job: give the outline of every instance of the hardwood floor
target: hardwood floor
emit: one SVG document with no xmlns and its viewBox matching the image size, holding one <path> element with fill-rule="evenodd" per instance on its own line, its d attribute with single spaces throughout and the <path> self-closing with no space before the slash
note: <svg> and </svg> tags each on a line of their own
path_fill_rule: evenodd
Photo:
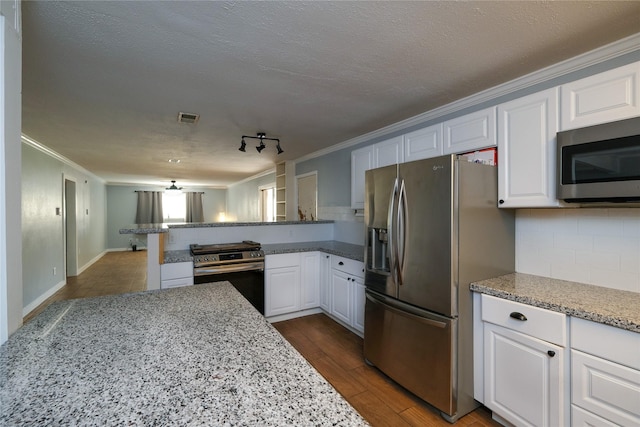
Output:
<svg viewBox="0 0 640 427">
<path fill-rule="evenodd" d="M 363 349 L 363 340 L 324 314 L 318 314 L 272 324 L 336 389 L 372 426 L 411 426 L 430 427 L 451 425 L 440 416 L 439 412 L 399 386 L 375 368 L 371 367 L 365 363 L 362 355 Z M 490 411 L 482 407 L 456 421 L 455 426 L 472 427 L 500 426 L 491 417 Z"/>
<path fill-rule="evenodd" d="M 423 427 L 450 426 L 437 411 L 397 385 L 378 370 L 365 364 L 362 355 L 363 343 L 362 339 L 325 315 L 318 314 L 276 323 L 273 325 L 336 389 L 373 426 L 418 426 Z M 68 278 L 64 287 L 24 318 L 25 323 L 32 319 L 54 301 L 141 291 L 146 290 L 146 251 L 130 252 L 110 252 L 78 276 Z M 491 419 L 490 412 L 484 408 L 480 408 L 457 421 L 455 426 L 466 427 L 500 426 Z"/>
<path fill-rule="evenodd" d="M 136 292 L 146 290 L 146 251 L 124 251 L 122 252 L 109 252 L 79 275 L 72 277 L 67 277 L 67 284 L 26 316 L 23 320 L 24 324 L 32 319 L 54 301 Z"/>
</svg>

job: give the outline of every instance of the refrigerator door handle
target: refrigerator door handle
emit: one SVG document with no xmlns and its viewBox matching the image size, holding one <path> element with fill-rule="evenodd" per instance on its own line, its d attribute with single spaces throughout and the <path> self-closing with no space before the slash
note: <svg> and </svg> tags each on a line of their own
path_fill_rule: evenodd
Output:
<svg viewBox="0 0 640 427">
<path fill-rule="evenodd" d="M 431 319 L 399 309 L 389 304 L 383 300 L 367 292 L 365 297 L 373 303 L 382 305 L 388 310 L 399 315 L 407 317 L 416 320 L 425 324 L 443 329 L 447 327 L 447 323 Z"/>
<path fill-rule="evenodd" d="M 402 272 L 404 271 L 406 232 L 406 213 L 408 210 L 405 183 L 404 179 L 402 179 L 400 186 L 398 198 L 397 219 L 397 236 L 396 240 L 397 246 L 397 256 L 398 260 L 397 264 L 398 286 L 403 284 Z"/>
<path fill-rule="evenodd" d="M 394 284 L 398 284 L 397 263 L 398 265 L 397 236 L 394 220 L 394 215 L 398 190 L 398 178 L 395 178 L 393 187 L 390 198 L 387 223 L 388 229 L 388 236 L 390 271 Z"/>
</svg>

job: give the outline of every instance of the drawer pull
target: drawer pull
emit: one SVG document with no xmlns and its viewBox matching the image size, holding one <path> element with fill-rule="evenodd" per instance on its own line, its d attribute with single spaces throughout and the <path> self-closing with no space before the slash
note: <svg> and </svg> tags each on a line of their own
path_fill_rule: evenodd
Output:
<svg viewBox="0 0 640 427">
<path fill-rule="evenodd" d="M 556 353 L 555 352 L 555 351 L 550 350 L 546 353 L 551 357 L 554 357 Z"/>
<path fill-rule="evenodd" d="M 527 318 L 524 314 L 517 312 L 512 312 L 510 315 L 510 317 L 520 321 L 526 321 L 527 319 Z"/>
<path fill-rule="evenodd" d="M 341 266 L 344 265 L 344 264 L 341 260 L 338 264 Z"/>
</svg>

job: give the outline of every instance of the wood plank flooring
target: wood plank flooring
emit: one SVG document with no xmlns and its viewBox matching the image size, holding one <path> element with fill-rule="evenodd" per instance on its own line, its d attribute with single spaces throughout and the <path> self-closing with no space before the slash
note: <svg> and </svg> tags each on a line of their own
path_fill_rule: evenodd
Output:
<svg viewBox="0 0 640 427">
<path fill-rule="evenodd" d="M 450 426 L 436 411 L 396 384 L 376 369 L 364 363 L 362 352 L 362 339 L 323 314 L 318 314 L 273 324 L 276 328 L 360 413 L 373 426 L 418 426 L 423 427 Z M 32 319 L 54 301 L 141 291 L 146 290 L 146 251 L 108 253 L 77 277 L 69 277 L 64 287 L 24 318 L 25 323 Z M 466 427 L 477 427 L 500 426 L 490 418 L 490 412 L 484 408 L 480 408 L 457 421 L 455 426 Z"/>
<path fill-rule="evenodd" d="M 451 425 L 440 416 L 439 412 L 399 386 L 375 368 L 371 367 L 363 361 L 363 340 L 324 314 L 317 314 L 272 324 L 276 329 L 297 349 L 372 426 L 411 426 L 430 427 Z M 500 426 L 491 417 L 490 411 L 482 407 L 456 421 L 455 426 L 468 427 Z"/>
<path fill-rule="evenodd" d="M 108 252 L 96 262 L 79 275 L 67 278 L 67 284 L 26 316 L 23 320 L 24 324 L 32 319 L 53 302 L 62 300 L 137 292 L 146 290 L 146 251 L 123 251 L 121 252 Z"/>
</svg>

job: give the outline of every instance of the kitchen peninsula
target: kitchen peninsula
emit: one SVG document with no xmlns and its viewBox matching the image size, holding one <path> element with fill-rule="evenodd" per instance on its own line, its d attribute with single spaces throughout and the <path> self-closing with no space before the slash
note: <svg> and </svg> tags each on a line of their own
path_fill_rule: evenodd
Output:
<svg viewBox="0 0 640 427">
<path fill-rule="evenodd" d="M 319 425 L 359 426 L 368 424 L 228 282 L 133 294 L 56 302 L 18 331 L 0 349 L 0 425 L 226 425 L 250 426 Z"/>
<path fill-rule="evenodd" d="M 169 224 L 142 224 L 126 226 L 120 230 L 120 234 L 147 234 L 147 290 L 160 289 L 160 264 L 175 262 L 190 261 L 188 250 L 190 244 L 212 244 L 250 240 L 260 242 L 264 246 L 265 254 L 270 254 L 308 250 L 312 247 L 321 248 L 326 252 L 362 261 L 363 255 L 362 246 L 345 241 L 341 232 L 341 241 L 334 240 L 335 228 L 334 221 L 328 220 L 314 221 L 250 222 L 228 223 L 191 223 Z M 352 224 L 349 230 L 356 228 L 355 237 L 349 240 L 360 242 L 364 241 L 358 224 Z"/>
</svg>

